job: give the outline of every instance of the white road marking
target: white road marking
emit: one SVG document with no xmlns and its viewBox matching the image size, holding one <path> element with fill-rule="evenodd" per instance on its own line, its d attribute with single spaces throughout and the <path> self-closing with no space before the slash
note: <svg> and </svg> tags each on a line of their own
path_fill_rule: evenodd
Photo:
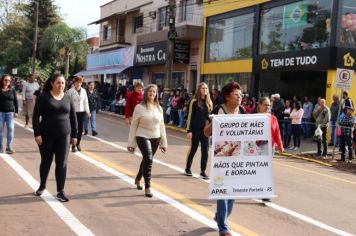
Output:
<svg viewBox="0 0 356 236">
<path fill-rule="evenodd" d="M 216 222 L 210 219 L 209 219 L 196 211 L 177 201 L 162 193 L 151 188 L 151 190 L 154 196 L 172 206 L 180 211 L 185 214 L 209 227 L 214 229 L 217 230 L 216 223 Z M 133 186 L 135 186 L 134 181 L 135 180 L 131 178 L 125 174 L 122 173 L 117 170 L 110 167 L 80 152 L 76 152 L 75 154 L 84 160 L 109 173 L 115 176 Z M 241 234 L 235 233 L 237 232 L 232 232 L 236 236 Z"/>
<path fill-rule="evenodd" d="M 294 217 L 307 223 L 314 225 L 327 231 L 329 231 L 342 236 L 354 236 L 354 235 L 328 225 L 313 219 L 309 217 L 288 209 L 286 208 L 273 203 L 264 203 L 268 206 L 271 207 L 271 208 L 289 215 Z M 116 144 L 97 137 L 88 135 L 87 137 L 89 137 L 96 140 L 111 146 L 122 150 L 127 151 L 127 149 L 126 148 Z M 183 174 L 184 174 L 184 169 L 181 168 L 161 161 L 157 160 L 154 159 L 153 161 L 158 164 L 168 167 L 174 170 Z M 193 177 L 197 178 L 207 183 L 210 183 L 210 181 L 201 179 L 198 174 L 193 173 Z M 256 199 L 251 199 L 259 203 L 263 201 Z M 15 121 L 16 125 L 22 126 L 20 122 Z M 142 157 L 143 156 L 139 153 L 135 152 L 135 155 Z M 26 130 L 33 132 L 32 129 L 27 128 Z M 177 203 L 182 205 L 182 206 L 186 207 L 186 206 L 178 202 Z M 175 207 L 177 206 L 175 205 L 170 204 Z M 119 175 L 123 175 L 121 172 Z M 176 201 L 173 198 L 172 201 Z M 105 166 L 105 165 L 99 162 L 101 164 Z M 130 179 L 128 176 L 126 177 Z M 160 198 L 160 199 L 164 201 L 164 200 Z M 216 224 L 215 221 L 214 224 Z"/>
<path fill-rule="evenodd" d="M 62 220 L 79 236 L 93 236 L 94 234 L 75 217 L 68 209 L 53 196 L 52 196 L 46 189 L 41 197 L 47 203 L 60 218 Z M 33 176 L 28 173 L 25 169 L 10 156 L 6 154 L 0 154 L 0 157 L 26 182 L 35 192 L 39 186 L 39 182 L 36 181 Z"/>
<path fill-rule="evenodd" d="M 284 207 L 278 205 L 274 203 L 265 203 L 265 204 L 273 209 L 284 213 L 294 217 L 305 222 L 316 226 L 323 229 L 334 233 L 338 235 L 347 236 L 353 236 L 353 234 L 348 233 L 339 229 L 333 227 L 318 221 L 309 217 L 288 209 Z M 95 136 L 86 136 L 91 138 L 111 146 L 122 150 L 127 151 L 127 149 L 126 148 L 116 144 L 97 137 Z M 184 174 L 184 169 L 171 164 L 170 164 L 154 159 L 153 161 L 158 164 L 165 166 L 178 172 Z M 197 178 L 202 181 L 210 184 L 210 180 L 204 180 L 200 178 L 198 174 L 193 173 L 193 177 Z M 254 201 L 260 203 L 262 203 L 262 201 L 258 199 L 251 199 Z M 136 157 L 137 156 L 141 157 L 143 156 L 139 153 L 135 152 Z"/>
</svg>

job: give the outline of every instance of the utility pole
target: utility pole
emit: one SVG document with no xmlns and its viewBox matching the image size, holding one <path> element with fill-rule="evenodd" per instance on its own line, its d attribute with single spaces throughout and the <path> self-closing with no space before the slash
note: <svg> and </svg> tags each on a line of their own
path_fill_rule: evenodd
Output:
<svg viewBox="0 0 356 236">
<path fill-rule="evenodd" d="M 36 70 L 36 58 L 37 50 L 38 32 L 38 26 L 39 4 L 39 0 L 35 0 L 37 1 L 34 1 L 35 5 L 35 28 L 33 44 L 32 64 L 32 75 Z"/>
<path fill-rule="evenodd" d="M 176 8 L 176 0 L 169 0 L 168 13 L 168 21 L 169 27 L 167 45 L 167 54 L 165 68 L 164 90 L 163 101 L 163 105 L 164 113 L 168 107 L 167 106 L 168 101 L 172 87 L 172 69 L 173 65 L 174 47 L 175 39 L 177 38 L 177 34 L 175 26 Z"/>
<path fill-rule="evenodd" d="M 71 51 L 69 47 L 67 45 L 65 48 L 65 55 L 64 53 L 65 59 L 65 79 L 68 79 L 69 71 L 69 61 L 71 53 Z"/>
</svg>

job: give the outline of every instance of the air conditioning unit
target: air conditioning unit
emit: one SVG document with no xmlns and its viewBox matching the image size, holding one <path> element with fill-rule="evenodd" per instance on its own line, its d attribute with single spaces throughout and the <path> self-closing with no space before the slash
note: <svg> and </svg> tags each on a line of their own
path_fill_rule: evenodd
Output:
<svg viewBox="0 0 356 236">
<path fill-rule="evenodd" d="M 203 0 L 196 0 L 196 4 L 203 4 Z"/>
<path fill-rule="evenodd" d="M 150 18 L 155 19 L 156 17 L 156 11 L 150 11 L 148 15 L 149 15 Z"/>
</svg>

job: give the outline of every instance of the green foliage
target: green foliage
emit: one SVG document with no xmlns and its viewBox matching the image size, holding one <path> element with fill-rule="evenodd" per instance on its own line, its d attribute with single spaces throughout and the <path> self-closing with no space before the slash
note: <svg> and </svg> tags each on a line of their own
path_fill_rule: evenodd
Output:
<svg viewBox="0 0 356 236">
<path fill-rule="evenodd" d="M 47 64 L 43 66 L 39 60 L 36 60 L 36 69 L 39 73 L 39 77 L 43 80 L 47 79 L 48 78 L 53 75 L 56 71 L 54 66 L 51 64 Z M 18 75 L 21 77 L 26 77 L 32 74 L 32 58 L 28 58 L 26 63 L 23 64 L 18 67 Z"/>
</svg>

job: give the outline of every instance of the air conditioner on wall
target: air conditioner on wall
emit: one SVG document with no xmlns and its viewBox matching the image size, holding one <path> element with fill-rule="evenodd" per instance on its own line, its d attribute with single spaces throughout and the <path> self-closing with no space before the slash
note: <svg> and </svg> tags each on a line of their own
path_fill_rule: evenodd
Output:
<svg viewBox="0 0 356 236">
<path fill-rule="evenodd" d="M 149 15 L 150 18 L 155 19 L 156 17 L 156 11 L 150 11 L 148 15 Z"/>
<path fill-rule="evenodd" d="M 196 0 L 196 4 L 203 4 L 203 0 Z"/>
</svg>

